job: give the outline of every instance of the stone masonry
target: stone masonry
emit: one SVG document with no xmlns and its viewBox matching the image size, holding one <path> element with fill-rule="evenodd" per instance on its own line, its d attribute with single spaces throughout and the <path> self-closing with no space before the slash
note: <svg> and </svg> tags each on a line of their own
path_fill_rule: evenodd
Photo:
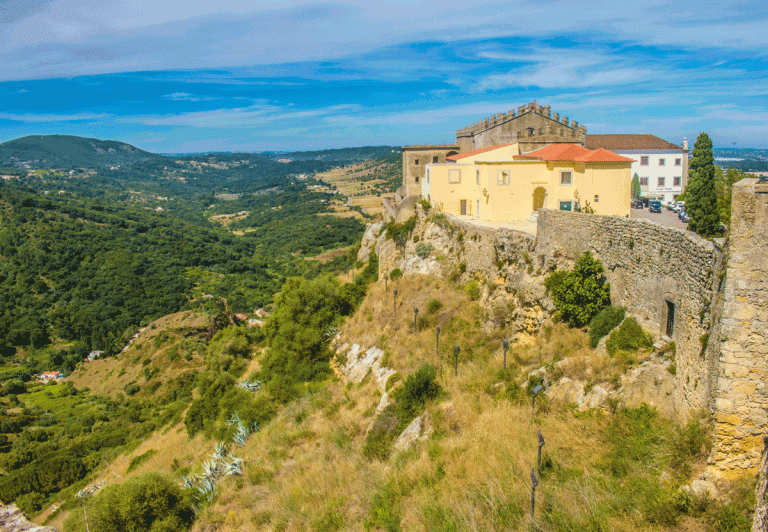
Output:
<svg viewBox="0 0 768 532">
<path fill-rule="evenodd" d="M 755 178 L 740 180 L 733 188 L 731 230 L 729 245 L 729 258 L 725 281 L 724 307 L 720 333 L 719 363 L 714 411 L 715 421 L 714 447 L 710 459 L 710 465 L 726 475 L 731 475 L 758 467 L 768 420 L 766 412 L 768 405 L 768 282 L 768 183 L 760 183 Z"/>
<path fill-rule="evenodd" d="M 711 373 L 712 363 L 706 358 L 714 356 L 706 341 L 711 324 L 712 302 L 719 287 L 717 270 L 722 261 L 722 250 L 714 244 L 686 231 L 662 226 L 649 221 L 551 210 L 539 210 L 537 252 L 544 269 L 567 268 L 585 251 L 589 251 L 603 262 L 611 289 L 612 304 L 626 306 L 656 338 L 667 336 L 667 315 L 670 303 L 675 307 L 671 338 L 676 346 L 677 383 L 675 387 L 675 411 L 682 420 L 696 410 L 709 409 L 714 383 Z"/>
</svg>

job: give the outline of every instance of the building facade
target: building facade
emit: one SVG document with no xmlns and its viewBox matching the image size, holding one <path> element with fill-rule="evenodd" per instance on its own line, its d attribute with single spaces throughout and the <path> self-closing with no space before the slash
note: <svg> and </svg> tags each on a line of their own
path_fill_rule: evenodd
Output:
<svg viewBox="0 0 768 532">
<path fill-rule="evenodd" d="M 593 209 L 595 213 L 618 216 L 628 216 L 630 209 L 631 159 L 603 150 L 589 150 L 577 144 L 553 144 L 532 152 L 521 154 L 518 143 L 493 146 L 451 156 L 448 163 L 427 165 L 426 177 L 422 183 L 421 195 L 442 212 L 494 222 L 507 222 L 525 219 L 540 208 L 575 210 Z"/>
<path fill-rule="evenodd" d="M 687 139 L 679 146 L 649 134 L 613 134 L 611 135 L 587 135 L 585 146 L 589 149 L 603 148 L 634 160 L 631 170 L 633 177 L 636 173 L 640 180 L 642 195 L 647 198 L 659 200 L 666 203 L 671 203 L 681 194 L 687 184 L 689 155 Z"/>
</svg>

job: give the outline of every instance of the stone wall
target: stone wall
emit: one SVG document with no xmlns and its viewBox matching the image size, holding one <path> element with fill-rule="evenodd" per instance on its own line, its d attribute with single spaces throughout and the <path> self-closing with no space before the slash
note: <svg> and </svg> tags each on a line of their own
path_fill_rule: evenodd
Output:
<svg viewBox="0 0 768 532">
<path fill-rule="evenodd" d="M 710 349 L 706 341 L 712 322 L 712 303 L 720 286 L 718 268 L 722 266 L 723 254 L 722 248 L 687 231 L 662 226 L 649 221 L 551 210 L 539 210 L 536 256 L 543 269 L 569 268 L 584 251 L 591 251 L 603 264 L 610 284 L 613 304 L 624 306 L 657 338 L 667 334 L 668 303 L 674 304 L 674 323 L 671 338 L 676 344 L 676 365 L 675 408 L 677 415 L 683 419 L 696 410 L 709 409 L 715 383 L 712 377 L 712 357 L 716 357 L 716 349 Z"/>
<path fill-rule="evenodd" d="M 732 210 L 729 244 L 729 257 L 725 280 L 723 317 L 720 323 L 719 363 L 716 375 L 714 444 L 709 465 L 727 476 L 758 468 L 763 439 L 768 423 L 766 412 L 768 404 L 768 287 L 768 183 L 759 183 L 756 178 L 743 179 L 733 187 Z"/>
</svg>

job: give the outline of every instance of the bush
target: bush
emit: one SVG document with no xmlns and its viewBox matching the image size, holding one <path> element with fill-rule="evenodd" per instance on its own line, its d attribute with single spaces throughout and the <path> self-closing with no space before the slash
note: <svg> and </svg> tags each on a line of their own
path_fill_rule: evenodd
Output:
<svg viewBox="0 0 768 532">
<path fill-rule="evenodd" d="M 423 259 L 429 256 L 429 254 L 433 251 L 434 247 L 431 243 L 422 243 L 417 244 L 415 252 L 418 256 Z"/>
<path fill-rule="evenodd" d="M 585 252 L 578 260 L 573 270 L 564 275 L 559 272 L 555 272 L 549 276 L 545 284 L 550 291 L 562 319 L 574 327 L 584 327 L 605 307 L 610 304 L 610 286 L 603 275 L 604 269 L 600 262 L 592 257 L 591 253 Z"/>
<path fill-rule="evenodd" d="M 418 218 L 414 215 L 402 224 L 398 224 L 393 221 L 389 222 L 386 227 L 386 238 L 396 240 L 394 241 L 399 241 L 401 237 L 406 238 L 411 234 L 415 227 Z"/>
<path fill-rule="evenodd" d="M 609 306 L 598 313 L 589 324 L 589 333 L 591 346 L 595 349 L 601 339 L 608 334 L 624 320 L 626 312 L 625 307 L 619 307 Z"/>
<path fill-rule="evenodd" d="M 424 365 L 415 372 L 408 376 L 402 386 L 393 391 L 391 395 L 392 402 L 377 416 L 366 438 L 363 449 L 363 454 L 368 458 L 384 459 L 389 455 L 392 442 L 423 409 L 427 401 L 434 399 L 440 394 L 441 388 L 437 381 L 435 367 L 428 365 Z"/>
<path fill-rule="evenodd" d="M 652 347 L 652 340 L 649 334 L 644 331 L 635 319 L 630 317 L 625 319 L 620 326 L 611 333 L 606 343 L 607 352 L 612 356 L 621 353 L 633 353 L 642 348 L 648 348 Z"/>
<path fill-rule="evenodd" d="M 158 473 L 149 473 L 129 480 L 123 484 L 110 486 L 94 498 L 93 504 L 88 511 L 88 529 L 92 532 L 117 532 L 121 531 L 142 532 L 173 532 L 189 530 L 193 524 L 194 514 L 191 508 L 192 499 L 189 493 L 185 492 L 173 481 Z M 64 524 L 64 532 L 79 532 L 85 529 L 83 511 L 71 512 Z"/>
<path fill-rule="evenodd" d="M 395 268 L 390 272 L 389 276 L 390 280 L 395 280 L 402 277 L 402 272 L 399 268 Z"/>
<path fill-rule="evenodd" d="M 434 314 L 443 307 L 443 303 L 436 299 L 433 299 L 428 302 L 427 307 L 427 312 L 430 314 Z"/>
<path fill-rule="evenodd" d="M 480 290 L 477 281 L 471 281 L 465 286 L 465 290 L 469 296 L 472 301 L 479 299 L 480 295 Z"/>
</svg>

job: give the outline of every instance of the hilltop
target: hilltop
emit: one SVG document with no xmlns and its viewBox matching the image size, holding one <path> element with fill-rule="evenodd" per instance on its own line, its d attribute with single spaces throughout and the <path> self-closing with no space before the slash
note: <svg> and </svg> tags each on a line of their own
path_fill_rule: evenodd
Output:
<svg viewBox="0 0 768 532">
<path fill-rule="evenodd" d="M 77 167 L 90 168 L 113 166 L 129 163 L 172 161 L 169 158 L 145 151 L 120 141 L 102 140 L 64 135 L 35 135 L 0 143 L 0 167 L 43 168 L 73 168 Z"/>
</svg>

